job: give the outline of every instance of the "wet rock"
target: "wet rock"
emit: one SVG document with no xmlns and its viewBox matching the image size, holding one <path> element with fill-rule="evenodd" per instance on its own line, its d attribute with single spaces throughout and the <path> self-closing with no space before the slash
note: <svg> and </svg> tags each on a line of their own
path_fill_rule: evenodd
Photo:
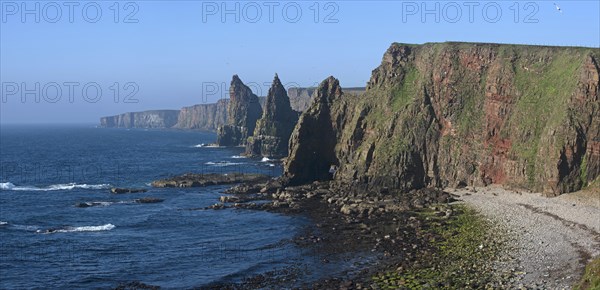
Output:
<svg viewBox="0 0 600 290">
<path fill-rule="evenodd" d="M 110 192 L 114 194 L 118 194 L 133 193 L 143 193 L 148 191 L 145 189 L 141 189 L 123 188 L 111 188 Z"/>
<path fill-rule="evenodd" d="M 164 201 L 164 199 L 157 198 L 153 197 L 143 197 L 145 198 L 136 199 L 135 202 L 140 203 L 146 204 L 147 203 L 159 203 Z"/>
<path fill-rule="evenodd" d="M 116 290 L 157 290 L 161 288 L 162 287 L 146 284 L 138 281 L 134 281 L 134 282 L 123 283 L 118 285 L 115 289 Z"/>
</svg>

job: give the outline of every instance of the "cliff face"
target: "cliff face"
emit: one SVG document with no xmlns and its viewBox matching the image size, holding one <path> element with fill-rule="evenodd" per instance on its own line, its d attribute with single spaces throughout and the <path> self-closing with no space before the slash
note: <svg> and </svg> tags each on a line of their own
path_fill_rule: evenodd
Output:
<svg viewBox="0 0 600 290">
<path fill-rule="evenodd" d="M 312 100 L 312 96 L 316 88 L 301 88 L 293 87 L 288 89 L 287 93 L 289 97 L 290 102 L 292 109 L 298 112 L 303 112 L 308 109 L 310 105 Z"/>
<path fill-rule="evenodd" d="M 293 183 L 303 183 L 318 179 L 327 179 L 330 165 L 340 165 L 334 178 L 340 181 L 406 190 L 428 186 L 449 186 L 498 184 L 529 189 L 553 195 L 576 190 L 595 180 L 600 174 L 600 118 L 598 49 L 454 43 L 418 45 L 393 44 L 384 55 L 382 63 L 373 73 L 366 92 L 362 95 L 342 94 L 335 80 L 329 79 L 322 83 L 309 109 L 302 115 L 290 141 L 290 155 L 285 164 L 285 176 Z"/>
<path fill-rule="evenodd" d="M 100 118 L 100 123 L 101 127 L 131 128 L 170 128 L 177 123 L 179 111 L 177 110 L 151 110 L 153 111 L 134 112 L 126 113 L 114 116 L 104 117 Z"/>
<path fill-rule="evenodd" d="M 298 113 L 292 110 L 288 96 L 285 89 L 277 75 L 276 74 L 272 84 L 269 90 L 262 116 L 257 122 L 253 137 L 249 137 L 246 147 L 246 155 L 258 155 L 273 158 L 279 158 L 287 156 L 289 138 L 298 119 Z"/>
<path fill-rule="evenodd" d="M 216 131 L 218 127 L 224 125 L 227 120 L 227 108 L 229 100 L 227 99 L 223 99 L 216 102 L 218 103 L 196 105 L 182 108 L 179 113 L 177 124 L 173 127 L 181 129 L 191 129 L 207 131 Z"/>
<path fill-rule="evenodd" d="M 312 87 L 304 88 L 292 87 L 288 89 L 287 93 L 289 97 L 292 109 L 298 112 L 303 112 L 307 110 L 310 105 L 312 101 L 312 97 L 316 88 Z M 366 87 L 354 87 L 352 88 L 344 88 L 344 94 L 359 94 L 364 93 Z"/>
<path fill-rule="evenodd" d="M 259 98 L 251 91 L 251 89 L 242 82 L 237 75 L 234 75 L 230 87 L 230 99 L 227 110 L 228 114 L 227 124 L 218 128 L 217 132 L 218 136 L 217 140 L 217 144 L 221 146 L 232 146 L 245 145 L 248 136 L 252 136 L 256 125 L 256 121 L 262 117 L 262 110 L 259 102 Z"/>
</svg>

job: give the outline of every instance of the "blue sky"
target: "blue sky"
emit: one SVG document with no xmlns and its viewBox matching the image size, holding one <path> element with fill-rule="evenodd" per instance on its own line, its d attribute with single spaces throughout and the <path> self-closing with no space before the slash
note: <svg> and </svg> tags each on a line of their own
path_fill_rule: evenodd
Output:
<svg viewBox="0 0 600 290">
<path fill-rule="evenodd" d="M 1 123 L 40 123 L 97 122 L 100 116 L 149 109 L 178 109 L 183 106 L 216 101 L 226 93 L 232 74 L 238 74 L 244 82 L 251 83 L 258 94 L 265 95 L 274 73 L 278 73 L 283 83 L 294 86 L 312 86 L 331 75 L 337 77 L 343 86 L 364 86 L 391 42 L 415 43 L 457 41 L 556 45 L 600 47 L 600 7 L 598 1 L 469 1 L 465 2 L 423 1 L 242 1 L 144 1 L 116 2 L 112 1 L 80 2 L 72 7 L 70 2 L 18 1 L 0 1 L 0 72 L 2 95 L 0 118 Z M 23 90 L 30 90 L 25 99 L 21 100 Z M 220 87 L 215 93 L 207 90 Z"/>
</svg>

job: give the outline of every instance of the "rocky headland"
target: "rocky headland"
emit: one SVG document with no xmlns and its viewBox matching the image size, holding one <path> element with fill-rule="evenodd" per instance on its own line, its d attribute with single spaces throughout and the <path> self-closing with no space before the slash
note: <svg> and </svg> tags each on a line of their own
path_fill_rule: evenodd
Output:
<svg viewBox="0 0 600 290">
<path fill-rule="evenodd" d="M 600 217 L 600 204 L 592 202 L 600 196 L 600 73 L 598 49 L 466 43 L 438 43 L 415 45 L 394 43 L 385 53 L 380 66 L 374 70 L 365 93 L 346 93 L 336 78 L 330 76 L 313 91 L 310 104 L 301 115 L 291 133 L 282 176 L 276 179 L 258 177 L 230 189 L 212 206 L 188 210 L 221 210 L 230 208 L 269 211 L 307 216 L 314 223 L 292 240 L 296 245 L 314 251 L 315 271 L 328 264 L 340 265 L 340 270 L 313 281 L 306 281 L 298 271 L 275 271 L 247 278 L 241 282 L 209 285 L 205 289 L 253 289 L 276 288 L 321 289 L 516 289 L 520 288 L 559 289 L 574 285 L 582 274 L 586 263 L 599 255 L 600 237 L 596 217 Z M 256 108 L 234 103 L 238 96 L 256 99 L 234 76 L 228 123 L 218 135 L 229 145 L 243 145 L 249 134 L 272 136 L 259 129 L 274 118 L 256 113 Z M 198 186 L 218 184 L 195 175 L 154 182 L 153 186 Z M 583 189 L 592 192 L 585 202 L 571 200 L 563 194 Z M 269 94 L 272 100 L 284 100 L 277 77 Z M 250 131 L 250 119 L 261 120 L 256 130 Z M 245 182 L 244 178 L 232 178 L 231 183 Z M 270 109 L 268 97 L 264 112 L 277 110 Z"/>
<path fill-rule="evenodd" d="M 308 235 L 298 237 L 298 244 L 315 244 L 326 253 L 323 263 L 331 262 L 338 254 L 351 252 L 355 255 L 370 251 L 379 258 L 360 271 L 331 277 L 299 288 L 383 289 L 410 288 L 562 288 L 575 284 L 588 261 L 597 255 L 598 231 L 586 216 L 600 216 L 600 207 L 562 206 L 559 213 L 538 208 L 537 203 L 556 203 L 533 193 L 551 197 L 589 187 L 598 198 L 600 178 L 600 117 L 598 49 L 585 48 L 456 43 L 409 45 L 395 43 L 385 52 L 381 65 L 374 70 L 366 91 L 358 95 L 345 93 L 336 78 L 328 77 L 314 91 L 311 103 L 300 117 L 289 141 L 289 156 L 285 159 L 283 177 L 265 184 L 241 185 L 228 193 L 251 198 L 225 198 L 207 209 L 242 208 L 304 214 L 312 217 L 316 226 Z M 245 288 L 269 287 L 278 281 L 261 278 L 236 285 Z M 558 255 L 550 250 L 546 256 L 536 249 L 555 242 L 565 254 Z M 267 203 L 252 202 L 261 196 L 272 201 Z M 514 196 L 526 196 L 516 205 Z M 486 194 L 486 201 L 471 196 Z M 537 236 L 532 240 L 526 238 L 532 231 Z M 524 221 L 510 222 L 515 215 Z M 568 231 L 573 224 L 582 230 Z M 546 219 L 553 224 L 539 224 Z"/>
<path fill-rule="evenodd" d="M 331 76 L 320 85 L 311 105 L 301 117 L 292 135 L 284 175 L 292 185 L 330 179 L 372 187 L 388 187 L 408 191 L 416 188 L 498 184 L 512 188 L 522 188 L 552 196 L 581 189 L 600 176 L 600 117 L 598 49 L 459 43 L 440 43 L 420 45 L 393 44 L 384 55 L 381 65 L 374 70 L 365 93 L 359 96 L 344 93 L 337 80 Z M 334 177 L 330 173 L 331 165 L 337 168 Z"/>
</svg>

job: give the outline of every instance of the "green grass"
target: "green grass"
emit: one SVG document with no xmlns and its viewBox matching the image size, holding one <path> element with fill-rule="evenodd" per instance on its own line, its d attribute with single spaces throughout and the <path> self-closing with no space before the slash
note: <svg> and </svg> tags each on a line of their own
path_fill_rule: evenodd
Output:
<svg viewBox="0 0 600 290">
<path fill-rule="evenodd" d="M 391 107 L 394 112 L 400 111 L 404 109 L 406 105 L 410 104 L 415 98 L 417 93 L 417 88 L 418 72 L 416 68 L 412 67 L 408 67 L 404 73 L 404 77 L 402 82 L 399 86 L 392 90 L 392 96 Z"/>
<path fill-rule="evenodd" d="M 518 59 L 513 62 L 514 76 L 514 82 L 518 97 L 509 127 L 516 131 L 517 135 L 518 145 L 513 147 L 516 154 L 522 158 L 534 163 L 537 156 L 538 142 L 543 132 L 549 128 L 557 128 L 562 125 L 567 116 L 567 104 L 577 85 L 578 70 L 584 58 L 578 53 L 568 50 L 561 50 L 557 52 L 552 52 L 548 50 L 543 50 L 536 54 L 538 58 L 548 57 L 546 61 Z M 564 140 L 560 140 L 558 147 L 562 147 Z M 521 57 L 526 59 L 527 55 Z"/>
<path fill-rule="evenodd" d="M 580 168 L 580 178 L 582 183 L 582 187 L 586 187 L 588 185 L 587 176 L 587 157 L 584 153 L 584 156 L 582 156 L 582 160 Z"/>
<path fill-rule="evenodd" d="M 568 102 L 577 85 L 578 70 L 584 58 L 580 51 L 573 51 L 567 50 L 553 51 L 548 48 L 537 52 L 535 56 L 526 54 L 522 55 L 511 63 L 514 71 L 514 83 L 518 96 L 511 119 L 505 129 L 509 128 L 513 131 L 511 136 L 514 141 L 512 149 L 514 154 L 527 161 L 526 172 L 530 186 L 534 184 L 536 180 L 537 170 L 536 166 L 540 139 L 544 132 L 560 128 L 567 117 L 568 110 L 566 110 Z M 556 147 L 560 148 L 564 145 L 564 141 L 559 131 Z M 541 58 L 548 58 L 544 61 L 537 61 Z"/>
<path fill-rule="evenodd" d="M 421 218 L 428 219 L 431 223 L 430 231 L 435 234 L 430 243 L 435 247 L 436 253 L 426 257 L 418 257 L 423 265 L 400 271 L 392 271 L 372 277 L 374 283 L 381 289 L 396 289 L 400 288 L 415 289 L 433 288 L 452 289 L 484 288 L 488 282 L 492 281 L 491 264 L 502 248 L 496 242 L 501 239 L 494 230 L 494 226 L 473 210 L 464 206 L 454 206 L 455 213 L 448 221 L 434 215 L 428 210 L 420 213 Z"/>
<path fill-rule="evenodd" d="M 583 276 L 578 284 L 574 286 L 573 290 L 600 290 L 600 256 L 590 262 L 586 267 L 585 271 Z"/>
</svg>

